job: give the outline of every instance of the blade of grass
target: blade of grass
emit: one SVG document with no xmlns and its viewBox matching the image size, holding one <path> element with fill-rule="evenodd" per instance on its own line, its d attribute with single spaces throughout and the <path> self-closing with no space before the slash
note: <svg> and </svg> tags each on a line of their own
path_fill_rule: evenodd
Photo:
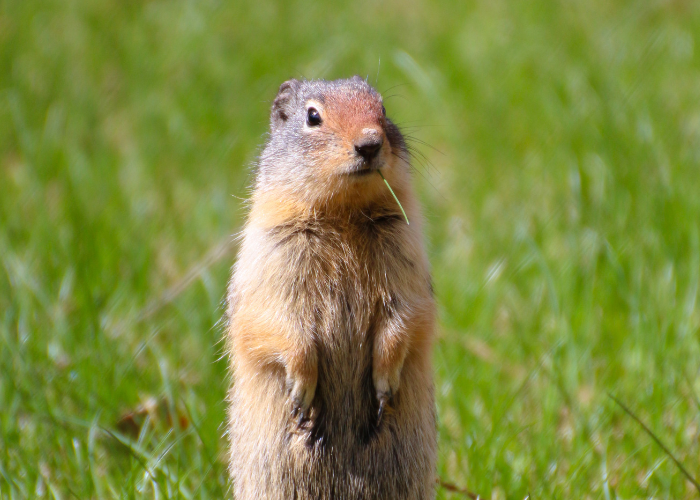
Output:
<svg viewBox="0 0 700 500">
<path fill-rule="evenodd" d="M 405 211 L 404 210 L 398 198 L 391 187 L 388 182 L 384 177 L 380 170 L 378 169 L 377 171 L 381 177 L 399 206 L 405 219 L 407 223 L 407 225 L 411 225 Z"/>
<path fill-rule="evenodd" d="M 470 491 L 464 488 L 459 487 L 453 483 L 448 482 L 438 477 L 437 482 L 440 487 L 452 493 L 458 493 L 469 498 L 473 500 L 478 500 L 482 498 L 477 494 Z"/>
<path fill-rule="evenodd" d="M 614 396 L 610 392 L 608 395 L 617 405 L 643 428 L 643 429 L 657 444 L 675 464 L 688 481 L 690 481 L 700 494 L 700 484 L 687 470 L 664 443 L 652 432 L 650 428 L 645 425 L 630 409 Z"/>
</svg>

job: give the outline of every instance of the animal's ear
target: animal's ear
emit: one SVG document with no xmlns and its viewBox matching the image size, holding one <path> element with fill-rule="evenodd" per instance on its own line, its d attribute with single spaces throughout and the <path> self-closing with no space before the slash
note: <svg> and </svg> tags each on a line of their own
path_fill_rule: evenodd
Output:
<svg viewBox="0 0 700 500">
<path fill-rule="evenodd" d="M 272 131 L 276 129 L 288 120 L 289 116 L 293 113 L 293 107 L 296 103 L 296 94 L 301 84 L 300 80 L 292 79 L 281 84 L 277 95 L 273 102 L 270 119 Z"/>
<path fill-rule="evenodd" d="M 366 80 L 359 75 L 355 75 L 350 79 L 353 81 L 360 83 L 367 83 Z"/>
</svg>

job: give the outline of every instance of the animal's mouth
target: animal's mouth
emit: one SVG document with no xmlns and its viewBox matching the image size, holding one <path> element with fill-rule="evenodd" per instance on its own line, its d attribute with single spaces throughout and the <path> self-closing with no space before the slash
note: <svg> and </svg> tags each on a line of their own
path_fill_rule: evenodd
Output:
<svg viewBox="0 0 700 500">
<path fill-rule="evenodd" d="M 361 160 L 354 162 L 346 172 L 347 175 L 353 177 L 362 177 L 367 176 L 379 170 L 382 165 L 382 162 L 374 160 L 370 161 Z"/>
</svg>

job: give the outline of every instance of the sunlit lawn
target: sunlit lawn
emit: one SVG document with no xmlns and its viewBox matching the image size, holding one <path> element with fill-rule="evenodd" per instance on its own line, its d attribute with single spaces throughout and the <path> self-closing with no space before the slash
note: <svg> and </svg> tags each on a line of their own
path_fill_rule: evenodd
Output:
<svg viewBox="0 0 700 500">
<path fill-rule="evenodd" d="M 360 73 L 385 94 L 387 111 L 414 141 L 417 186 L 426 211 L 428 239 L 442 321 L 434 355 L 438 401 L 441 480 L 486 499 L 691 499 L 700 493 L 667 453 L 611 396 L 629 408 L 696 479 L 700 472 L 700 6 L 693 2 L 607 2 L 600 0 L 509 2 L 354 2 L 342 7 L 308 1 L 279 2 L 50 0 L 43 2 L 8 0 L 0 5 L 0 498 L 220 498 L 231 494 L 226 474 L 224 420 L 227 377 L 220 322 L 227 278 L 236 251 L 231 239 L 242 223 L 250 169 L 267 126 L 269 105 L 280 83 L 291 76 L 335 78 Z M 466 498 L 440 487 L 438 498 Z"/>
</svg>

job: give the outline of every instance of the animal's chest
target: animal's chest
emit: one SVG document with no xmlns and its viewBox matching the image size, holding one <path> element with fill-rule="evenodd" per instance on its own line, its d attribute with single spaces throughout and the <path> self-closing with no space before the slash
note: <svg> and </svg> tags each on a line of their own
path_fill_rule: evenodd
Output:
<svg viewBox="0 0 700 500">
<path fill-rule="evenodd" d="M 349 341 L 355 343 L 365 341 L 372 333 L 372 328 L 378 321 L 395 294 L 394 290 L 399 286 L 397 269 L 392 264 L 391 258 L 383 252 L 381 241 L 366 237 L 361 239 L 336 235 L 321 237 L 314 233 L 304 233 L 291 240 L 284 251 L 287 260 L 290 286 L 286 292 L 296 313 L 302 316 L 317 336 L 336 342 Z"/>
</svg>

